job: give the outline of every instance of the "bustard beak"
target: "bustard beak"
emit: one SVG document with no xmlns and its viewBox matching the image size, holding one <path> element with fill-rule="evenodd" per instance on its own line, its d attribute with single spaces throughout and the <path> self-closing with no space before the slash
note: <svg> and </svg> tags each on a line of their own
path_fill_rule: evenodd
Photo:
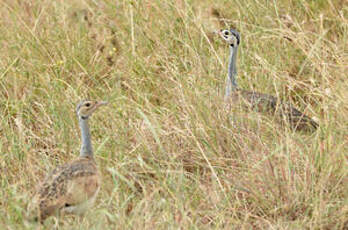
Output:
<svg viewBox="0 0 348 230">
<path fill-rule="evenodd" d="M 96 107 L 100 107 L 101 106 L 106 105 L 109 103 L 106 101 L 98 101 L 96 105 Z"/>
<path fill-rule="evenodd" d="M 215 30 L 214 29 L 213 34 L 220 36 L 222 36 L 222 31 L 224 30 L 219 29 L 221 30 Z"/>
<path fill-rule="evenodd" d="M 107 105 L 109 103 L 106 101 L 97 101 L 93 108 L 92 107 L 91 113 L 95 111 L 96 110 L 101 106 Z"/>
<path fill-rule="evenodd" d="M 215 33 L 219 36 L 224 39 L 228 39 L 227 38 L 223 33 L 224 30 L 220 29 L 222 30 L 216 30 L 216 32 Z"/>
</svg>

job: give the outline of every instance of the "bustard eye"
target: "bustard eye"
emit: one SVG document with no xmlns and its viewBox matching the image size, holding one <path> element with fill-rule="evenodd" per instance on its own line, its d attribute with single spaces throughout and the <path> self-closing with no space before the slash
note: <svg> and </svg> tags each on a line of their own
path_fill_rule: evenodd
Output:
<svg viewBox="0 0 348 230">
<path fill-rule="evenodd" d="M 85 106 L 88 107 L 92 104 L 89 103 L 86 103 Z"/>
<path fill-rule="evenodd" d="M 227 35 L 225 36 L 229 35 L 229 31 L 225 30 L 224 33 L 224 35 Z"/>
</svg>

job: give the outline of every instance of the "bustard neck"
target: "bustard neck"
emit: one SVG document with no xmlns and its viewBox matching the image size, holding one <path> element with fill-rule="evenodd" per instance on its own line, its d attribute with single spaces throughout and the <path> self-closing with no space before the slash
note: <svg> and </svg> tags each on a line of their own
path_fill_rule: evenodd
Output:
<svg viewBox="0 0 348 230">
<path fill-rule="evenodd" d="M 230 45 L 230 52 L 228 68 L 228 75 L 226 83 L 226 87 L 225 96 L 226 97 L 230 96 L 231 92 L 236 90 L 238 86 L 237 84 L 236 77 L 237 71 L 236 66 L 237 52 L 238 46 L 236 45 L 234 46 Z"/>
<path fill-rule="evenodd" d="M 88 122 L 88 118 L 81 118 L 80 116 L 79 120 L 79 124 L 81 132 L 81 139 L 82 143 L 80 152 L 80 156 L 83 157 L 92 157 L 93 159 L 93 150 L 91 140 L 90 132 Z"/>
</svg>

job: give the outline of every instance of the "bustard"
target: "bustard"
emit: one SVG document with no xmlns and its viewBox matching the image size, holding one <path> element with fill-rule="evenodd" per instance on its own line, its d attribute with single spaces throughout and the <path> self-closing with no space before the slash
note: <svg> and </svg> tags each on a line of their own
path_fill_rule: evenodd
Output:
<svg viewBox="0 0 348 230">
<path fill-rule="evenodd" d="M 238 47 L 240 43 L 240 37 L 239 33 L 235 30 L 231 29 L 229 30 L 225 29 L 219 31 L 219 35 L 229 44 L 230 49 L 230 53 L 228 69 L 228 77 L 226 82 L 225 97 L 225 101 L 236 103 L 242 103 L 246 104 L 250 108 L 255 109 L 260 112 L 265 112 L 270 113 L 277 116 L 281 118 L 285 118 L 290 125 L 291 129 L 298 130 L 313 131 L 317 129 L 318 125 L 315 121 L 301 112 L 289 103 L 282 101 L 274 96 L 251 91 L 244 90 L 239 88 L 236 79 L 237 72 L 236 65 L 237 53 Z"/>
<path fill-rule="evenodd" d="M 79 157 L 72 161 L 56 168 L 47 176 L 38 191 L 34 200 L 35 210 L 32 214 L 33 219 L 42 222 L 48 217 L 61 212 L 65 213 L 82 214 L 90 208 L 93 204 L 99 191 L 101 182 L 100 175 L 94 158 L 88 122 L 90 116 L 101 106 L 107 104 L 107 102 L 101 101 L 91 101 L 87 100 L 79 103 L 76 110 L 79 121 L 79 124 L 81 132 L 82 143 Z"/>
</svg>

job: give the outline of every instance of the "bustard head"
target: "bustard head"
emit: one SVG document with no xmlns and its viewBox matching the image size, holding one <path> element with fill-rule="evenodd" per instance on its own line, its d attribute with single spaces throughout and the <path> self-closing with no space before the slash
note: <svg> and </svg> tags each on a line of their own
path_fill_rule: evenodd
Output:
<svg viewBox="0 0 348 230">
<path fill-rule="evenodd" d="M 104 101 L 99 101 L 83 100 L 85 101 L 81 101 L 77 106 L 76 111 L 79 118 L 83 119 L 87 119 L 93 112 L 97 110 L 100 106 L 105 105 L 108 103 Z"/>
<path fill-rule="evenodd" d="M 240 42 L 240 35 L 236 30 L 232 29 L 229 30 L 225 29 L 219 31 L 219 35 L 230 45 L 233 47 L 238 46 Z"/>
</svg>

